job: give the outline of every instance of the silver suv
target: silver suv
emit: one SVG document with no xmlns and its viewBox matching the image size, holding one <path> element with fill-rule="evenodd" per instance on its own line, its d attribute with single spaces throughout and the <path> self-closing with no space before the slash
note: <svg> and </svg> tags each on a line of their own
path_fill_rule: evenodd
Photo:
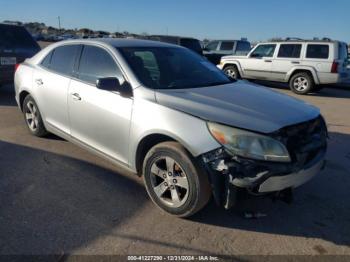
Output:
<svg viewBox="0 0 350 262">
<path fill-rule="evenodd" d="M 305 94 L 320 90 L 323 84 L 333 84 L 345 82 L 350 79 L 350 75 L 347 68 L 347 44 L 343 42 L 328 40 L 330 39 L 318 40 L 293 40 L 289 39 L 285 41 L 277 42 L 260 43 L 246 56 L 226 56 L 222 58 L 218 67 L 223 70 L 228 75 L 235 78 L 257 79 L 282 82 L 288 82 L 291 90 L 298 94 Z"/>
<path fill-rule="evenodd" d="M 16 99 L 31 134 L 42 137 L 51 132 L 93 152 L 143 177 L 147 191 L 155 204 L 171 214 L 183 217 L 192 215 L 203 207 L 213 194 L 216 202 L 229 209 L 236 201 L 237 192 L 244 189 L 256 195 L 289 190 L 304 183 L 318 173 L 323 166 L 327 143 L 327 129 L 318 109 L 305 103 L 262 87 L 239 81 L 231 81 L 222 71 L 199 55 L 183 47 L 159 42 L 139 40 L 104 40 L 72 40 L 53 44 L 17 67 L 15 78 Z"/>
</svg>

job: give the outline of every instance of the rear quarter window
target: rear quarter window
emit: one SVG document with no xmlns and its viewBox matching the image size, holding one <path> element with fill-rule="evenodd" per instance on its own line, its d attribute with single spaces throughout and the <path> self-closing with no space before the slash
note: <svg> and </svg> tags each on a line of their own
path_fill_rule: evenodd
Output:
<svg viewBox="0 0 350 262">
<path fill-rule="evenodd" d="M 329 57 L 329 45 L 315 44 L 308 44 L 307 47 L 306 58 L 326 59 L 330 58 Z"/>
</svg>

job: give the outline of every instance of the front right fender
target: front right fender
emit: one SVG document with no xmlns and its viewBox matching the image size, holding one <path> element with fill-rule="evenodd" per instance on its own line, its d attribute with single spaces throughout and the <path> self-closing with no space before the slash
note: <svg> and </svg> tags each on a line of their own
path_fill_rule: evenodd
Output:
<svg viewBox="0 0 350 262">
<path fill-rule="evenodd" d="M 138 88 L 133 91 L 135 91 L 133 111 L 130 130 L 129 149 L 129 167 L 136 171 L 136 155 L 138 146 L 141 140 L 147 136 L 154 134 L 164 135 L 172 138 L 181 144 L 195 157 L 205 153 L 216 149 L 220 147 L 220 144 L 213 138 L 208 129 L 206 121 L 202 119 L 177 110 L 166 107 L 161 105 L 156 102 L 140 98 L 138 98 L 138 92 L 142 92 L 140 88 Z"/>
</svg>

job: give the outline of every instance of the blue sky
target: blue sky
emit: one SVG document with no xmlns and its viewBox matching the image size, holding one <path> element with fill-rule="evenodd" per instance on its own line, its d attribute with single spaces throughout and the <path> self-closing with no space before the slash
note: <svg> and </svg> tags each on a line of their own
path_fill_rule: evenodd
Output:
<svg viewBox="0 0 350 262">
<path fill-rule="evenodd" d="M 52 25 L 57 26 L 57 16 L 61 16 L 62 26 L 68 28 L 78 28 L 87 27 L 97 30 L 120 31 L 126 31 L 138 33 L 146 32 L 150 34 L 171 34 L 176 35 L 193 36 L 201 39 L 206 38 L 215 38 L 228 39 L 246 37 L 251 41 L 262 40 L 277 36 L 284 37 L 288 36 L 308 38 L 325 36 L 350 42 L 350 0 L 344 0 L 220 0 L 171 0 L 89 0 L 61 0 L 57 1 L 41 0 L 0 0 L 1 7 L 0 12 L 0 21 L 5 20 L 37 21 Z"/>
</svg>

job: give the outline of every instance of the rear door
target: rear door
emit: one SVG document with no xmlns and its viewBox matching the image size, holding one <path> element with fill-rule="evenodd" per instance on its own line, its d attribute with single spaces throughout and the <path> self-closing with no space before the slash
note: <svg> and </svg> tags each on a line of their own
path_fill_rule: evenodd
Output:
<svg viewBox="0 0 350 262">
<path fill-rule="evenodd" d="M 70 84 L 69 89 L 68 103 L 69 107 L 69 115 L 71 126 L 71 135 L 78 140 L 123 163 L 128 163 L 128 147 L 130 124 L 133 101 L 131 97 L 122 97 L 118 92 L 112 91 L 101 90 L 96 87 L 96 83 L 97 79 L 107 77 L 117 77 L 120 83 L 127 84 L 117 63 L 110 52 L 102 47 L 90 45 L 85 45 L 82 52 L 77 74 Z"/>
<path fill-rule="evenodd" d="M 67 134 L 70 134 L 67 99 L 69 84 L 72 76 L 77 55 L 81 47 L 80 45 L 64 45 L 56 48 L 46 57 L 34 72 L 33 79 L 33 87 L 38 89 L 38 103 L 41 107 L 40 109 L 47 124 L 54 128 Z"/>
<path fill-rule="evenodd" d="M 277 55 L 273 60 L 272 65 L 271 80 L 281 81 L 285 80 L 287 73 L 294 67 L 300 64 L 300 59 L 301 55 L 302 45 L 301 43 L 281 43 L 277 51 Z"/>
</svg>

